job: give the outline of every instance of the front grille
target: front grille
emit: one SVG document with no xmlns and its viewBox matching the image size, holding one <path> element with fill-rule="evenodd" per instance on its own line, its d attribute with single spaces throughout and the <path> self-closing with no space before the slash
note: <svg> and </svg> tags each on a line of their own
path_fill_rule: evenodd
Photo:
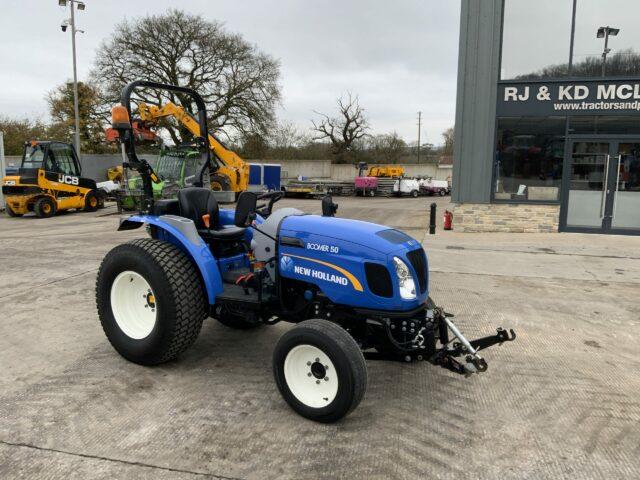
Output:
<svg viewBox="0 0 640 480">
<path fill-rule="evenodd" d="M 389 271 L 386 266 L 380 264 L 365 262 L 365 270 L 367 283 L 371 292 L 378 296 L 387 297 L 393 297 L 393 287 Z"/>
<path fill-rule="evenodd" d="M 426 291 L 427 283 L 427 263 L 426 256 L 423 249 L 422 248 L 414 250 L 407 253 L 407 256 L 413 268 L 417 275 L 420 288 L 420 292 L 423 293 Z"/>
</svg>

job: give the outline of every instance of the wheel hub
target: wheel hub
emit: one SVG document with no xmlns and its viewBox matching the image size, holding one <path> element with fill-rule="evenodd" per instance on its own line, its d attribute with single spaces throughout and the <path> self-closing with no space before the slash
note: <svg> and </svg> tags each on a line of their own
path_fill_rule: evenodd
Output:
<svg viewBox="0 0 640 480">
<path fill-rule="evenodd" d="M 155 297 L 151 291 L 149 290 L 147 294 L 144 296 L 146 300 L 147 306 L 147 308 L 150 308 L 155 309 Z"/>
<path fill-rule="evenodd" d="M 133 271 L 124 271 L 117 276 L 112 284 L 110 297 L 112 310 L 116 323 L 123 333 L 129 337 L 138 340 L 145 338 L 152 332 L 155 326 L 157 305 L 155 295 L 146 279 L 138 273 Z"/>
<path fill-rule="evenodd" d="M 334 400 L 338 392 L 339 381 L 334 364 L 325 352 L 313 345 L 303 344 L 296 346 L 290 350 L 285 359 L 284 366 L 284 372 L 285 380 L 290 391 L 300 402 L 309 407 L 320 408 L 327 406 Z"/>
<path fill-rule="evenodd" d="M 324 379 L 326 376 L 326 369 L 324 365 L 318 361 L 314 361 L 316 362 L 313 362 L 310 368 L 311 374 L 317 379 Z"/>
</svg>

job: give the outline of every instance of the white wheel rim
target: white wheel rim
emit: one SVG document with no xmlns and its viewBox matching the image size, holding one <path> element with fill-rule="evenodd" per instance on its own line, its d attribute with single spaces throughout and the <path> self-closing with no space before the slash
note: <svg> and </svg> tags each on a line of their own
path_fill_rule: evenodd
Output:
<svg viewBox="0 0 640 480">
<path fill-rule="evenodd" d="M 320 408 L 330 405 L 337 395 L 339 382 L 335 366 L 328 356 L 321 350 L 313 345 L 303 344 L 295 347 L 289 351 L 284 362 L 284 377 L 290 391 L 300 402 L 309 407 Z"/>
<path fill-rule="evenodd" d="M 157 299 L 149 284 L 143 276 L 133 271 L 124 271 L 115 278 L 111 288 L 110 299 L 113 315 L 118 326 L 124 334 L 133 339 L 139 340 L 147 337 L 152 331 L 156 323 L 157 309 Z"/>
</svg>

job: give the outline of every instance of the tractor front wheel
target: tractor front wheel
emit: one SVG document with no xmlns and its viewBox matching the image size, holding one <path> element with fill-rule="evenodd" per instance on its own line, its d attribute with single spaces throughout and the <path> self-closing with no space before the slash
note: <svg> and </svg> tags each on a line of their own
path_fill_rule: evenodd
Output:
<svg viewBox="0 0 640 480">
<path fill-rule="evenodd" d="M 42 218 L 48 218 L 54 216 L 56 212 L 57 208 L 57 204 L 52 198 L 48 197 L 42 197 L 37 200 L 34 205 L 34 211 L 37 217 Z"/>
<path fill-rule="evenodd" d="M 142 365 L 153 365 L 166 362 L 176 357 L 195 342 L 207 313 L 205 293 L 200 276 L 194 264 L 181 250 L 169 243 L 153 239 L 139 239 L 116 247 L 107 254 L 99 269 L 96 285 L 96 301 L 100 320 L 104 331 L 112 346 L 126 359 Z"/>
<path fill-rule="evenodd" d="M 315 319 L 302 322 L 283 335 L 277 343 L 273 356 L 273 369 L 276 383 L 284 399 L 295 412 L 309 419 L 325 423 L 337 421 L 356 408 L 362 399 L 366 390 L 367 378 L 366 364 L 362 353 L 354 339 L 343 328 L 326 320 Z"/>
</svg>

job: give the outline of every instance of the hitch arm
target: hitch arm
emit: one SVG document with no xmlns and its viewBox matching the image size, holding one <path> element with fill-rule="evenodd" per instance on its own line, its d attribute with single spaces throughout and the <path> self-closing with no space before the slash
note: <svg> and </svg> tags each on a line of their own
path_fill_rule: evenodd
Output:
<svg viewBox="0 0 640 480">
<path fill-rule="evenodd" d="M 496 334 L 488 336 L 473 340 L 469 342 L 472 347 L 477 351 L 487 348 L 496 344 L 500 345 L 504 342 L 511 341 L 515 340 L 516 335 L 513 329 L 510 329 L 508 332 L 500 327 L 496 329 Z"/>
<path fill-rule="evenodd" d="M 448 349 L 444 346 L 434 357 L 435 363 L 454 372 L 467 375 L 486 371 L 488 367 L 487 362 L 477 353 L 481 350 L 487 348 L 496 344 L 501 345 L 503 342 L 515 340 L 516 336 L 515 332 L 511 328 L 508 332 L 501 328 L 497 328 L 495 335 L 488 336 L 473 340 L 467 340 L 466 338 L 449 318 L 454 316 L 443 312 L 440 317 L 442 326 L 446 326 L 454 335 L 458 341 L 453 343 L 453 349 Z M 458 362 L 455 358 L 466 354 L 465 363 Z"/>
</svg>

